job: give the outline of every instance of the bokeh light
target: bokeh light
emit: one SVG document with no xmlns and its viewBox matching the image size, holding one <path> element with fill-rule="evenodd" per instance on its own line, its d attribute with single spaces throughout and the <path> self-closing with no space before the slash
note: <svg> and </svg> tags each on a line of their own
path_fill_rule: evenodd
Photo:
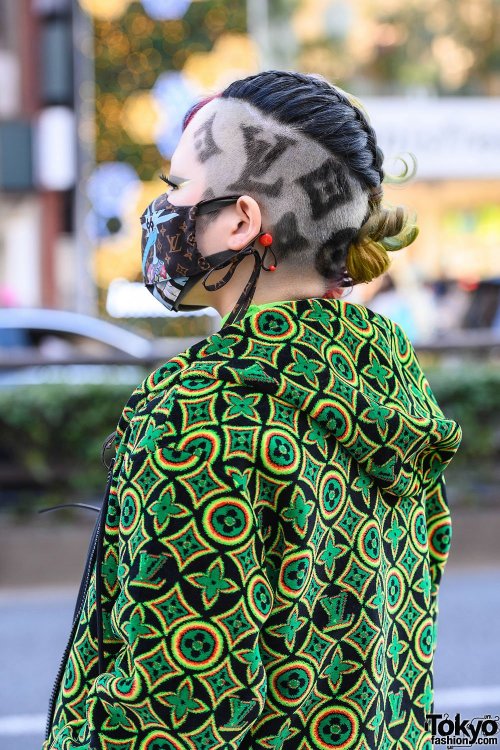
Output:
<svg viewBox="0 0 500 750">
<path fill-rule="evenodd" d="M 131 94 L 125 101 L 121 110 L 120 118 L 123 126 L 131 138 L 139 144 L 147 144 L 154 143 L 157 139 L 162 116 L 162 112 L 157 100 L 153 97 L 149 91 L 144 91 Z"/>
<path fill-rule="evenodd" d="M 141 279 L 141 230 L 139 218 L 148 204 L 163 192 L 162 184 L 158 179 L 148 182 L 139 182 L 137 191 L 126 204 L 121 215 L 124 230 L 114 236 L 109 235 L 100 241 L 93 255 L 93 271 L 96 282 L 101 289 L 106 289 L 115 278 L 123 278 L 132 281 Z"/>
<path fill-rule="evenodd" d="M 88 13 L 96 18 L 110 20 L 118 18 L 125 13 L 131 1 L 132 0 L 79 0 L 80 6 Z"/>
<path fill-rule="evenodd" d="M 105 163 L 97 166 L 87 182 L 87 193 L 94 208 L 103 216 L 108 218 L 120 215 L 135 198 L 140 188 L 140 184 L 136 172 L 128 163 Z"/>
<path fill-rule="evenodd" d="M 184 114 L 202 92 L 202 88 L 193 86 L 181 72 L 168 72 L 160 75 L 153 88 L 152 93 L 160 111 L 162 120 L 160 126 L 160 131 L 156 140 L 158 148 L 163 157 L 169 159 L 174 151 L 182 132 L 182 119 Z"/>
<path fill-rule="evenodd" d="M 179 18 L 183 16 L 191 4 L 191 0 L 141 0 L 144 9 L 149 16 L 156 20 L 169 20 Z"/>
<path fill-rule="evenodd" d="M 237 77 L 243 77 L 258 70 L 259 54 L 255 44 L 246 34 L 228 34 L 220 35 L 210 52 L 194 52 L 188 59 L 183 67 L 183 74 L 189 82 L 205 90 L 218 90 L 226 86 Z"/>
</svg>

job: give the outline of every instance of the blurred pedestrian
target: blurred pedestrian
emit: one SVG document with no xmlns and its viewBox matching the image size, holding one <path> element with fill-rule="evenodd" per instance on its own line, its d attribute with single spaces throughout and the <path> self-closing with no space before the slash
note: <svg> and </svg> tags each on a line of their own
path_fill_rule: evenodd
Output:
<svg viewBox="0 0 500 750">
<path fill-rule="evenodd" d="M 168 188 L 142 214 L 144 280 L 153 295 L 170 310 L 214 307 L 224 316 L 220 330 L 156 369 L 132 394 L 119 421 L 115 440 L 116 454 L 79 597 L 74 625 L 50 706 L 46 749 L 169 750 L 355 748 L 432 747 L 424 716 L 432 710 L 437 592 L 450 543 L 450 518 L 443 475 L 460 442 L 460 426 L 441 412 L 404 330 L 390 319 L 341 298 L 343 288 L 379 277 L 389 267 L 388 252 L 412 242 L 417 232 L 403 208 L 383 206 L 383 156 L 365 113 L 350 95 L 318 76 L 286 71 L 267 71 L 230 84 L 221 94 L 199 102 L 185 117 L 183 134 L 171 161 Z"/>
<path fill-rule="evenodd" d="M 418 327 L 415 318 L 415 313 L 409 301 L 396 286 L 390 274 L 386 273 L 381 279 L 380 285 L 374 295 L 370 300 L 367 305 L 371 310 L 387 317 L 400 325 L 404 330 L 409 339 L 413 342 L 418 336 Z"/>
</svg>

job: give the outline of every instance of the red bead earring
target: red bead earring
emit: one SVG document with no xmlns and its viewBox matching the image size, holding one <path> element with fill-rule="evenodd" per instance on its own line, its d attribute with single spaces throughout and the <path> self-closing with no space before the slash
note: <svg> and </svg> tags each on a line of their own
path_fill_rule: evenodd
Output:
<svg viewBox="0 0 500 750">
<path fill-rule="evenodd" d="M 264 254 L 263 261 L 267 252 L 267 248 L 271 249 L 270 247 L 273 241 L 273 236 L 269 233 L 265 232 L 259 236 L 259 243 L 266 248 L 266 252 Z M 276 265 L 271 265 L 267 267 L 263 266 L 267 271 L 276 271 Z M 274 252 L 273 255 L 274 257 Z"/>
<path fill-rule="evenodd" d="M 270 247 L 273 241 L 273 236 L 269 233 L 265 232 L 258 237 L 260 244 L 266 248 L 262 261 L 263 261 L 267 253 L 267 249 L 270 249 L 275 259 L 274 253 Z M 276 265 L 271 265 L 266 268 L 263 264 L 263 268 L 267 271 L 276 271 Z"/>
<path fill-rule="evenodd" d="M 272 235 L 269 233 L 263 233 L 259 238 L 259 243 L 265 247 L 267 247 L 271 245 L 273 241 Z"/>
</svg>

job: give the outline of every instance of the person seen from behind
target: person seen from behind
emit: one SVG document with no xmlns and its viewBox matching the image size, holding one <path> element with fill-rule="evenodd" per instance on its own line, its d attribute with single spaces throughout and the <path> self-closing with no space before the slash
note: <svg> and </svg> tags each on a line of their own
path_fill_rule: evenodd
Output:
<svg viewBox="0 0 500 750">
<path fill-rule="evenodd" d="M 118 422 L 105 499 L 92 542 L 68 644 L 51 699 L 44 750 L 319 750 L 432 749 L 425 718 L 433 710 L 433 659 L 437 641 L 438 592 L 452 537 L 444 471 L 460 445 L 461 427 L 440 409 L 405 331 L 396 322 L 342 296 L 345 289 L 381 276 L 389 267 L 389 254 L 412 243 L 418 230 L 404 208 L 383 205 L 384 159 L 366 113 L 353 97 L 318 75 L 271 69 L 235 82 L 191 108 L 165 180 L 169 187 L 145 209 L 141 219 L 144 282 L 153 295 L 171 311 L 216 307 L 222 318 L 221 329 L 157 368 L 134 390 Z"/>
</svg>

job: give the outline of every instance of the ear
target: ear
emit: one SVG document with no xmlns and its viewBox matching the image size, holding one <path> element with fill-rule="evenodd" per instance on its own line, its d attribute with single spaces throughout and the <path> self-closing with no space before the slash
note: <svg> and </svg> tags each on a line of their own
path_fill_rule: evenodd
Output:
<svg viewBox="0 0 500 750">
<path fill-rule="evenodd" d="M 261 231 L 262 221 L 261 211 L 259 206 L 255 199 L 247 195 L 239 197 L 233 209 L 233 227 L 227 241 L 227 247 L 232 250 L 240 250 L 250 244 Z"/>
</svg>

